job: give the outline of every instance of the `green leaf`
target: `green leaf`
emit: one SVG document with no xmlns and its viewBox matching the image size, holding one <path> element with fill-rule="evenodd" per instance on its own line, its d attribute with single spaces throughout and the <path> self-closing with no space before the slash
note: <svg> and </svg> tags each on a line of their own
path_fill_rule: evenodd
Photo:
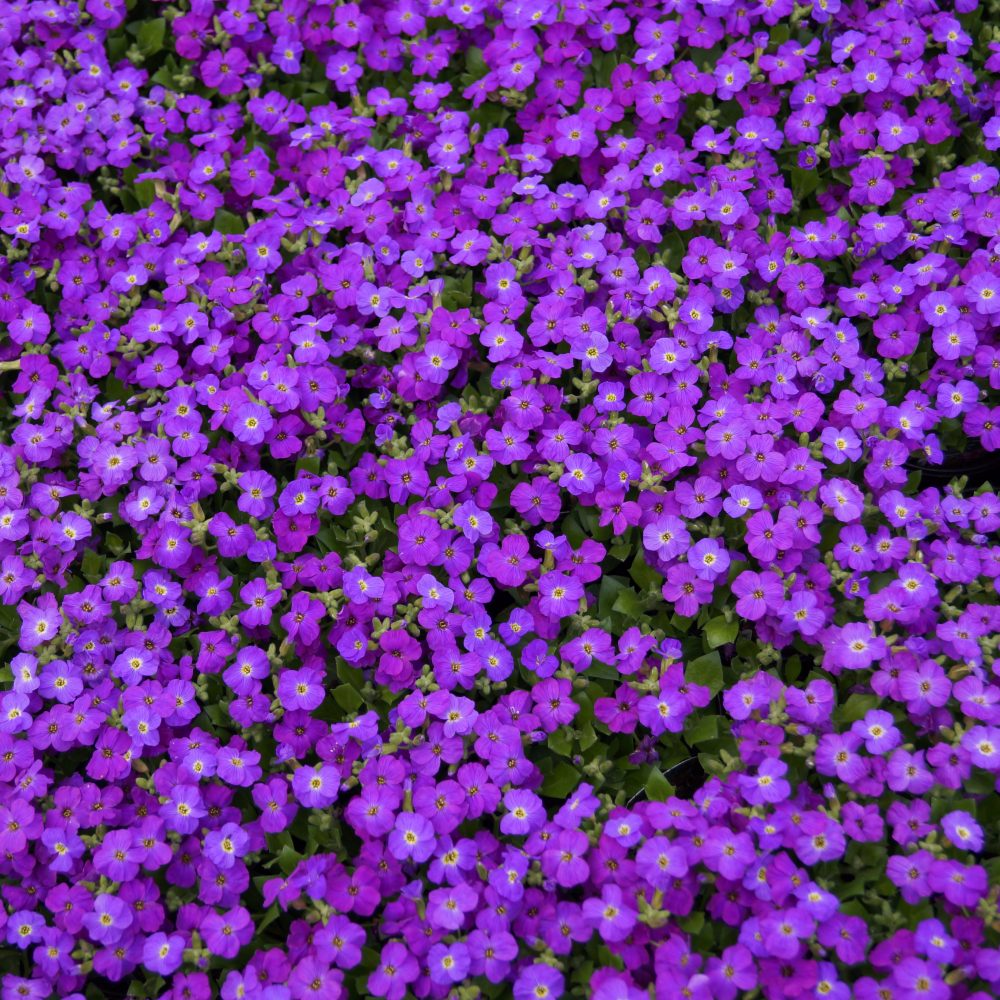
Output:
<svg viewBox="0 0 1000 1000">
<path fill-rule="evenodd" d="M 266 835 L 268 848 L 269 853 L 273 855 L 279 853 L 285 847 L 292 847 L 293 843 L 291 833 L 286 829 L 278 833 Z"/>
<path fill-rule="evenodd" d="M 876 694 L 864 694 L 856 693 L 849 696 L 844 704 L 834 712 L 836 721 L 843 723 L 852 723 L 863 718 L 866 713 L 877 706 L 880 699 Z"/>
<path fill-rule="evenodd" d="M 137 36 L 137 42 L 140 49 L 145 56 L 150 56 L 162 51 L 165 34 L 165 18 L 158 18 L 142 22 L 138 27 Z"/>
<path fill-rule="evenodd" d="M 121 994 L 132 1000 L 147 1000 L 160 996 L 165 982 L 161 976 L 150 976 L 144 979 L 133 976 L 128 985 L 127 994 Z M 103 1000 L 107 995 L 99 990 L 95 995 Z M 85 996 L 91 997 L 89 991 Z"/>
<path fill-rule="evenodd" d="M 341 684 L 333 690 L 333 698 L 346 712 L 350 713 L 355 712 L 364 704 L 364 700 L 355 687 L 349 684 Z"/>
<path fill-rule="evenodd" d="M 256 924 L 256 934 L 261 934 L 266 928 L 269 925 L 281 916 L 281 910 L 276 902 L 267 909 L 263 916 Z"/>
<path fill-rule="evenodd" d="M 552 769 L 541 788 L 542 794 L 549 797 L 558 798 L 566 798 L 579 782 L 581 777 L 580 769 L 567 762 L 559 761 Z"/>
<path fill-rule="evenodd" d="M 155 187 L 152 181 L 147 180 L 138 183 L 133 186 L 132 190 L 140 207 L 148 207 L 153 203 L 156 198 Z"/>
<path fill-rule="evenodd" d="M 609 549 L 609 555 L 618 560 L 623 561 L 633 552 L 633 545 L 628 541 L 623 541 L 616 544 Z"/>
<path fill-rule="evenodd" d="M 984 771 L 976 771 L 966 779 L 963 786 L 964 790 L 972 794 L 981 795 L 990 795 L 993 791 L 995 787 L 995 780 L 992 774 Z"/>
<path fill-rule="evenodd" d="M 103 561 L 97 551 L 92 549 L 89 549 L 84 552 L 81 564 L 82 575 L 91 583 L 96 583 L 103 575 Z"/>
<path fill-rule="evenodd" d="M 653 767 L 645 786 L 647 797 L 652 801 L 664 801 L 673 793 L 674 788 L 658 768 Z"/>
<path fill-rule="evenodd" d="M 622 579 L 611 576 L 604 576 L 601 581 L 598 602 L 598 616 L 602 619 L 607 618 L 611 613 L 620 593 L 627 587 Z"/>
<path fill-rule="evenodd" d="M 336 668 L 336 674 L 340 681 L 355 688 L 360 690 L 364 683 L 364 678 L 361 670 L 352 667 L 344 660 L 338 657 Z"/>
<path fill-rule="evenodd" d="M 691 626 L 694 621 L 694 617 L 685 617 L 678 614 L 674 613 L 670 620 L 670 625 L 673 630 L 682 634 L 686 634 L 690 630 Z"/>
<path fill-rule="evenodd" d="M 801 657 L 794 655 L 784 661 L 782 669 L 783 679 L 787 685 L 795 682 L 801 674 L 802 670 Z"/>
<path fill-rule="evenodd" d="M 573 739 L 572 732 L 568 727 L 562 726 L 548 736 L 547 741 L 548 747 L 560 756 L 567 757 L 571 756 L 573 749 Z"/>
<path fill-rule="evenodd" d="M 302 857 L 292 846 L 284 846 L 276 859 L 281 870 L 286 876 L 292 873 L 298 864 Z"/>
<path fill-rule="evenodd" d="M 693 746 L 718 738 L 718 718 L 712 714 L 698 717 L 689 717 L 688 723 L 685 727 L 685 739 Z"/>
<path fill-rule="evenodd" d="M 639 597 L 634 591 L 626 587 L 619 592 L 612 607 L 613 611 L 621 613 L 631 620 L 638 620 L 642 615 L 642 609 Z"/>
<path fill-rule="evenodd" d="M 662 578 L 658 572 L 647 564 L 641 552 L 636 557 L 631 565 L 630 571 L 630 575 L 637 585 L 643 590 L 648 590 L 661 582 Z"/>
<path fill-rule="evenodd" d="M 723 616 L 718 616 L 709 621 L 705 627 L 705 637 L 710 648 L 714 649 L 734 641 L 739 631 L 739 624 L 737 620 L 729 621 Z"/>
<path fill-rule="evenodd" d="M 213 724 L 220 727 L 226 727 L 230 722 L 227 711 L 220 703 L 214 703 L 206 704 L 204 710 Z"/>
<path fill-rule="evenodd" d="M 151 76 L 151 82 L 160 86 L 169 88 L 174 86 L 174 79 L 178 72 L 178 67 L 174 59 L 171 55 L 164 64 Z"/>
<path fill-rule="evenodd" d="M 619 682 L 622 676 L 620 670 L 615 666 L 605 664 L 595 659 L 587 669 L 587 677 Z"/>
<path fill-rule="evenodd" d="M 220 209 L 215 213 L 214 224 L 215 229 L 220 233 L 225 234 L 239 234 L 244 232 L 244 224 L 242 219 L 236 215 L 224 209 Z"/>
<path fill-rule="evenodd" d="M 806 170 L 796 167 L 791 167 L 791 184 L 793 192 L 798 199 L 805 199 L 819 187 L 821 180 L 819 169 Z"/>
<path fill-rule="evenodd" d="M 6 632 L 12 635 L 19 633 L 20 627 L 20 617 L 16 609 L 10 606 L 0 606 L 0 631 Z"/>
<path fill-rule="evenodd" d="M 466 70 L 475 77 L 483 76 L 488 72 L 488 68 L 485 62 L 482 50 L 474 46 L 470 46 L 465 53 Z"/>
<path fill-rule="evenodd" d="M 713 695 L 717 694 L 723 687 L 723 676 L 720 655 L 714 651 L 689 662 L 686 666 L 685 677 L 690 682 L 709 687 Z"/>
</svg>

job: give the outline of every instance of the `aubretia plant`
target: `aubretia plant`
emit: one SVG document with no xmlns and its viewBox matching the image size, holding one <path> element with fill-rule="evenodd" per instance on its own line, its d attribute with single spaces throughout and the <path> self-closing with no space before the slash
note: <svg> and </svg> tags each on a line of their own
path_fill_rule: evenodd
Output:
<svg viewBox="0 0 1000 1000">
<path fill-rule="evenodd" d="M 0 999 L 408 997 L 783 998 L 985 1000 L 1000 993 L 1000 601 L 1000 168 L 1000 35 L 997 2 L 612 0 L 229 1 L 0 3 Z"/>
</svg>

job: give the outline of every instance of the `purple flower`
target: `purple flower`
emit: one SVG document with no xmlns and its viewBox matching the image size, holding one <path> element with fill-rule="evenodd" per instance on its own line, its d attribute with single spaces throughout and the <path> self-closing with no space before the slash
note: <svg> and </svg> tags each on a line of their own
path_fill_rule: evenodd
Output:
<svg viewBox="0 0 1000 1000">
<path fill-rule="evenodd" d="M 559 480 L 559 485 L 575 496 L 583 495 L 593 492 L 598 482 L 599 468 L 597 464 L 590 456 L 583 454 L 570 454 L 564 462 L 565 471 Z"/>
<path fill-rule="evenodd" d="M 53 595 L 45 593 L 35 606 L 22 601 L 17 608 L 20 618 L 20 644 L 22 649 L 28 651 L 36 648 L 51 639 L 58 632 L 61 622 L 59 607 Z"/>
<path fill-rule="evenodd" d="M 1000 771 L 1000 728 L 992 726 L 974 726 L 962 735 L 961 746 L 968 754 L 973 765 L 989 771 Z"/>
<path fill-rule="evenodd" d="M 705 538 L 697 542 L 688 550 L 687 559 L 690 566 L 694 572 L 700 579 L 710 581 L 727 572 L 731 560 L 728 551 L 714 538 Z"/>
<path fill-rule="evenodd" d="M 337 769 L 330 765 L 318 764 L 312 767 L 300 767 L 293 773 L 291 787 L 297 801 L 306 808 L 327 808 L 336 801 L 340 787 L 340 780 Z"/>
<path fill-rule="evenodd" d="M 864 741 L 866 749 L 869 753 L 878 755 L 886 753 L 894 749 L 901 741 L 901 736 L 890 713 L 879 710 L 870 710 L 863 719 L 852 724 L 851 731 Z"/>
<path fill-rule="evenodd" d="M 759 620 L 772 608 L 781 608 L 785 588 L 776 574 L 769 572 L 761 574 L 751 571 L 744 571 L 732 583 L 733 593 L 737 596 L 736 609 L 741 616 L 753 621 Z"/>
<path fill-rule="evenodd" d="M 739 879 L 753 857 L 753 846 L 749 836 L 743 833 L 734 833 L 721 827 L 713 827 L 705 838 L 701 851 L 705 864 L 710 870 L 715 871 L 727 879 Z"/>
<path fill-rule="evenodd" d="M 1000 444 L 999 171 L 982 152 L 1000 146 L 1000 46 L 971 32 L 974 0 L 894 18 L 863 4 L 664 5 L 442 2 L 189 6 L 153 24 L 123 4 L 86 0 L 83 19 L 53 4 L 12 4 L 0 96 L 0 227 L 8 249 L 0 286 L 0 379 L 8 432 L 0 446 L 0 638 L 11 672 L 0 698 L 0 857 L 4 866 L 4 941 L 25 954 L 20 971 L 0 974 L 0 993 L 44 999 L 153 975 L 173 997 L 437 996 L 484 976 L 495 994 L 555 999 L 578 968 L 597 1000 L 664 997 L 994 995 L 1000 960 L 981 918 L 991 899 L 982 795 L 1000 771 L 1000 685 L 993 670 L 1000 507 L 989 465 Z M 893 924 L 853 906 L 843 874 L 863 860 L 868 888 L 885 875 L 908 910 Z M 119 36 L 130 38 L 151 69 L 122 56 Z M 342 101 L 315 96 L 317 66 Z"/>
<path fill-rule="evenodd" d="M 500 823 L 500 828 L 503 833 L 522 836 L 535 831 L 544 821 L 546 814 L 541 801 L 535 794 L 529 791 L 513 789 L 505 794 L 503 800 L 504 806 L 507 811 Z"/>
<path fill-rule="evenodd" d="M 401 1000 L 407 991 L 407 986 L 419 976 L 419 967 L 416 960 L 402 942 L 390 941 L 383 947 L 378 967 L 368 977 L 367 988 L 375 997 L 384 997 L 388 1000 Z"/>
<path fill-rule="evenodd" d="M 983 845 L 983 830 L 976 820 L 966 812 L 959 810 L 954 810 L 942 817 L 941 824 L 945 835 L 952 844 L 959 849 L 979 852 Z"/>
<path fill-rule="evenodd" d="M 244 585 L 240 591 L 240 598 L 247 606 L 245 610 L 240 613 L 240 620 L 246 627 L 250 628 L 269 623 L 272 616 L 272 610 L 282 598 L 282 591 L 269 589 L 267 582 L 263 579 L 257 578 Z"/>
<path fill-rule="evenodd" d="M 267 434 L 274 425 L 274 420 L 267 408 L 259 404 L 245 403 L 236 410 L 233 423 L 233 433 L 239 441 L 249 445 L 257 445 L 264 441 Z"/>
<path fill-rule="evenodd" d="M 183 962 L 183 953 L 185 945 L 184 936 L 177 934 L 169 935 L 163 932 L 157 932 L 146 938 L 143 945 L 142 958 L 143 965 L 150 971 L 159 975 L 168 976 L 175 972 Z"/>
<path fill-rule="evenodd" d="M 585 900 L 583 906 L 583 916 L 607 943 L 625 940 L 633 929 L 637 920 L 637 914 L 619 887 L 607 883 L 603 888 L 600 897 Z"/>
<path fill-rule="evenodd" d="M 686 852 L 682 846 L 673 844 L 667 837 L 658 836 L 647 839 L 638 851 L 636 860 L 643 870 L 648 873 L 646 877 L 655 889 L 666 890 L 673 884 L 675 879 L 682 878 L 689 870 Z"/>
<path fill-rule="evenodd" d="M 393 829 L 388 838 L 389 849 L 398 860 L 412 859 L 418 862 L 426 860 L 434 852 L 435 840 L 433 828 L 427 818 L 417 813 L 401 813 L 396 817 Z"/>
<path fill-rule="evenodd" d="M 212 911 L 205 916 L 199 927 L 206 948 L 214 955 L 229 959 L 234 958 L 242 947 L 249 943 L 253 936 L 254 926 L 249 912 L 241 906 L 236 906 L 224 913 Z"/>
<path fill-rule="evenodd" d="M 102 893 L 95 897 L 93 910 L 84 916 L 83 923 L 93 941 L 105 945 L 113 945 L 121 940 L 133 923 L 134 917 L 131 909 L 125 901 L 113 895 Z"/>
<path fill-rule="evenodd" d="M 564 988 L 564 977 L 558 970 L 550 966 L 537 962 L 522 969 L 513 985 L 513 995 L 516 1000 L 557 1000 L 562 996 Z"/>
<path fill-rule="evenodd" d="M 219 830 L 206 834 L 204 844 L 206 856 L 219 868 L 225 870 L 233 867 L 236 861 L 246 853 L 249 841 L 249 836 L 245 831 L 234 823 L 227 823 Z"/>
<path fill-rule="evenodd" d="M 277 696 L 283 707 L 288 710 L 300 709 L 308 712 L 317 708 L 322 702 L 324 697 L 323 678 L 322 672 L 317 669 L 305 668 L 300 670 L 285 671 L 279 678 L 277 688 Z"/>
<path fill-rule="evenodd" d="M 457 941 L 450 944 L 440 942 L 432 946 L 428 955 L 427 960 L 431 980 L 436 983 L 443 984 L 449 984 L 461 981 L 468 976 L 471 960 L 468 948 L 462 941 Z"/>
<path fill-rule="evenodd" d="M 255 783 L 261 776 L 263 770 L 259 767 L 260 753 L 232 744 L 220 749 L 216 755 L 218 777 L 226 783 L 241 787 L 248 787 Z"/>
<path fill-rule="evenodd" d="M 583 595 L 582 585 L 574 578 L 561 573 L 545 573 L 539 581 L 539 608 L 550 620 L 557 620 L 575 612 Z"/>
<path fill-rule="evenodd" d="M 744 797 L 752 805 L 761 805 L 765 803 L 776 803 L 787 799 L 791 792 L 791 786 L 784 777 L 788 769 L 783 761 L 773 758 L 767 758 L 758 766 L 756 776 L 741 776 Z"/>
<path fill-rule="evenodd" d="M 645 547 L 651 551 L 656 552 L 664 559 L 669 559 L 688 548 L 690 537 L 681 519 L 671 515 L 666 515 L 645 527 L 643 531 L 643 542 Z"/>
<path fill-rule="evenodd" d="M 94 865 L 101 874 L 116 882 L 128 882 L 139 872 L 141 863 L 145 853 L 134 844 L 132 834 L 126 830 L 114 830 L 105 835 L 99 850 L 94 853 Z"/>
</svg>

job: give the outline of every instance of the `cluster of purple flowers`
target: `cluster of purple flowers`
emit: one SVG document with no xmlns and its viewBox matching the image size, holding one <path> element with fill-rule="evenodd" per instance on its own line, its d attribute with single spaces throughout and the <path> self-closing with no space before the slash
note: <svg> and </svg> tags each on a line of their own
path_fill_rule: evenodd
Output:
<svg viewBox="0 0 1000 1000">
<path fill-rule="evenodd" d="M 1000 43 L 976 1 L 424 0 L 126 3 L 118 0 L 0 2 L 0 1000 L 139 995 L 173 1000 L 452 997 L 901 1000 L 987 1000 L 1000 992 L 1000 537 L 1000 299 Z"/>
</svg>

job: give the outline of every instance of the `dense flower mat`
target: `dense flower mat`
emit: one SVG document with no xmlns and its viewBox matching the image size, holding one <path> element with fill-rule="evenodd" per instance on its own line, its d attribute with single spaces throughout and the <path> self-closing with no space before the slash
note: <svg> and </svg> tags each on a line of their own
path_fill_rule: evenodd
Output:
<svg viewBox="0 0 1000 1000">
<path fill-rule="evenodd" d="M 21 0 L 0 3 L 0 664 L 0 999 L 450 997 L 933 1000 L 997 997 L 1000 794 L 998 462 L 1000 443 L 1000 50 L 996 3 L 618 0 L 400 0 L 396 2 Z"/>
</svg>

